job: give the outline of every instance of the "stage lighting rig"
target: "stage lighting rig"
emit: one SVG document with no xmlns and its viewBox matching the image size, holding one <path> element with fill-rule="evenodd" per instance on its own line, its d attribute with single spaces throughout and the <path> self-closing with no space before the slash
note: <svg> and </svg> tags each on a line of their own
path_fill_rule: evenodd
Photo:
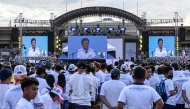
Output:
<svg viewBox="0 0 190 109">
<path fill-rule="evenodd" d="M 120 29 L 120 33 L 125 33 L 126 29 L 125 27 L 121 27 Z"/>
</svg>

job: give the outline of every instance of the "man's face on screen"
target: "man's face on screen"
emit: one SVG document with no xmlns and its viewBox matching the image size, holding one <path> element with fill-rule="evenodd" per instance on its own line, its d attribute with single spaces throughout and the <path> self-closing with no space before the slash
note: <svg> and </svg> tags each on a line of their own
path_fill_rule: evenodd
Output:
<svg viewBox="0 0 190 109">
<path fill-rule="evenodd" d="M 88 41 L 84 41 L 82 44 L 82 45 L 84 49 L 88 49 L 89 43 Z"/>
<path fill-rule="evenodd" d="M 36 46 L 36 41 L 32 41 L 32 47 L 35 48 Z"/>
<path fill-rule="evenodd" d="M 161 47 L 163 46 L 163 42 L 161 41 L 159 41 L 158 46 Z"/>
</svg>

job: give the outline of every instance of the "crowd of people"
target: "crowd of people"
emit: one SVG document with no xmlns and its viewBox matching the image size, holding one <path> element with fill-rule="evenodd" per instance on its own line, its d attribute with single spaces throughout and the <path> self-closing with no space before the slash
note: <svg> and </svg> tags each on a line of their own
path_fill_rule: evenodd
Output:
<svg viewBox="0 0 190 109">
<path fill-rule="evenodd" d="M 18 65 L 14 65 L 8 64 L 4 65 L 0 64 L 0 109 L 190 109 L 190 83 L 189 79 L 190 75 L 190 65 L 179 65 L 176 63 L 162 63 L 158 65 L 153 63 L 143 63 L 133 64 L 129 66 L 126 64 L 117 62 L 113 65 L 108 65 L 105 63 L 94 62 L 92 63 L 81 61 L 75 64 L 49 66 L 51 65 L 36 65 L 30 64 Z"/>
</svg>

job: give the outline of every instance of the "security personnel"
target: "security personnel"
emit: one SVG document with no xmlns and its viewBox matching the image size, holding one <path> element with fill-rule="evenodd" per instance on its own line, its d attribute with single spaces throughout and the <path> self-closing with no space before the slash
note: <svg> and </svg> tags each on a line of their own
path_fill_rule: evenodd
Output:
<svg viewBox="0 0 190 109">
<path fill-rule="evenodd" d="M 32 47 L 28 49 L 30 50 L 28 52 L 28 57 L 36 57 L 40 56 L 40 52 L 39 48 L 36 47 L 36 40 L 37 39 L 33 38 L 32 37 L 31 42 Z"/>
<path fill-rule="evenodd" d="M 158 40 L 158 45 L 159 47 L 155 49 L 155 57 L 163 57 L 167 56 L 167 53 L 166 48 L 163 48 L 163 40 L 164 39 L 160 38 Z"/>
</svg>

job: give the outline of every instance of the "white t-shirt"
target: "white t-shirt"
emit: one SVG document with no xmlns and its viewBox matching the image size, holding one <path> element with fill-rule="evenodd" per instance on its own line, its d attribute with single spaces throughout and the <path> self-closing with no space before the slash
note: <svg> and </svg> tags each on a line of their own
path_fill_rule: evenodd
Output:
<svg viewBox="0 0 190 109">
<path fill-rule="evenodd" d="M 69 100 L 70 99 L 69 94 L 70 94 L 68 84 L 66 84 L 65 89 L 64 91 L 63 89 L 64 93 L 63 91 L 64 95 L 64 100 Z"/>
<path fill-rule="evenodd" d="M 173 90 L 174 90 L 174 83 L 171 79 L 167 79 L 166 81 L 165 79 L 165 87 L 168 98 L 166 102 L 165 101 L 166 104 L 176 106 L 176 102 L 175 101 L 176 95 L 170 96 L 170 91 Z"/>
<path fill-rule="evenodd" d="M 58 101 L 54 101 L 56 102 L 53 102 L 52 107 L 52 109 L 61 109 L 60 104 Z M 41 93 L 42 96 L 49 93 L 51 91 L 46 88 L 44 88 Z M 44 109 L 45 109 L 45 108 L 44 107 Z"/>
<path fill-rule="evenodd" d="M 86 52 L 83 48 L 82 48 L 78 50 L 77 55 L 77 59 L 91 59 L 96 58 L 96 55 L 93 49 L 89 48 L 88 49 Z"/>
<path fill-rule="evenodd" d="M 150 84 L 149 80 L 145 79 L 144 84 L 148 86 L 150 86 Z"/>
<path fill-rule="evenodd" d="M 105 82 L 111 80 L 112 80 L 110 72 L 109 74 L 106 74 L 104 78 L 105 78 Z"/>
<path fill-rule="evenodd" d="M 120 93 L 122 90 L 126 85 L 118 80 L 112 80 L 108 81 L 102 84 L 100 95 L 105 96 L 105 97 L 111 106 L 113 107 L 117 106 L 118 100 Z M 103 108 L 101 109 L 108 109 L 108 107 L 104 104 L 103 103 Z"/>
<path fill-rule="evenodd" d="M 22 97 L 23 96 L 23 92 L 21 88 L 21 84 L 19 84 L 14 86 L 6 92 L 3 102 L 3 109 L 15 109 L 16 106 L 18 102 Z M 31 101 L 32 105 L 37 108 L 43 108 L 43 102 L 39 93 L 39 90 L 38 93 L 36 97 L 32 100 Z"/>
<path fill-rule="evenodd" d="M 164 75 L 162 74 L 158 74 L 158 79 L 159 77 L 160 81 L 163 79 L 164 79 Z"/>
<path fill-rule="evenodd" d="M 99 82 L 98 78 L 91 74 L 85 74 L 92 78 L 92 83 L 93 83 L 92 87 L 91 100 L 91 101 L 95 101 L 96 96 L 96 92 L 97 92 L 99 86 Z"/>
<path fill-rule="evenodd" d="M 178 91 L 178 93 L 176 94 L 176 98 L 175 101 L 176 99 L 176 104 L 185 104 L 185 102 L 182 96 L 182 85 L 186 82 L 190 80 L 186 77 L 179 77 L 173 80 L 174 82 L 174 87 L 177 87 Z"/>
<path fill-rule="evenodd" d="M 132 84 L 133 82 L 133 81 L 132 77 L 127 74 L 120 74 L 120 81 L 122 82 L 127 86 Z"/>
<path fill-rule="evenodd" d="M 105 76 L 103 72 L 100 70 L 97 72 L 96 71 L 96 75 L 95 73 L 96 77 L 100 80 L 100 84 L 101 83 L 105 82 L 105 77 L 103 76 Z"/>
<path fill-rule="evenodd" d="M 17 104 L 15 109 L 34 109 L 31 103 L 24 98 L 21 98 Z"/>
<path fill-rule="evenodd" d="M 64 77 L 66 78 L 66 83 L 68 84 L 70 77 L 74 74 L 68 74 Z"/>
<path fill-rule="evenodd" d="M 51 70 L 46 69 L 46 73 L 49 74 L 53 71 L 50 69 Z"/>
<path fill-rule="evenodd" d="M 54 71 L 51 71 L 53 72 L 49 73 L 53 75 L 55 80 L 54 84 L 57 84 L 58 82 L 58 75 L 60 74 Z"/>
<path fill-rule="evenodd" d="M 76 73 L 70 77 L 69 84 L 68 83 L 69 87 L 69 90 L 72 90 L 72 92 L 70 96 L 71 100 L 71 103 L 75 103 L 79 105 L 82 105 L 91 106 L 90 100 L 91 102 L 91 97 L 90 92 L 92 92 L 92 88 L 93 84 L 92 82 L 92 78 L 84 74 L 78 74 L 78 72 Z"/>
<path fill-rule="evenodd" d="M 159 78 L 155 76 L 151 76 L 150 80 L 149 78 L 150 85 L 152 88 L 156 90 L 156 88 L 160 82 Z"/>
<path fill-rule="evenodd" d="M 53 101 L 49 94 L 50 93 L 47 93 L 41 96 L 41 97 L 43 101 L 44 105 L 44 109 L 52 109 L 53 103 Z"/>
<path fill-rule="evenodd" d="M 39 86 L 38 87 L 41 94 L 42 89 L 47 88 L 48 87 L 49 89 L 49 86 L 46 81 L 46 80 L 40 77 L 35 77 L 38 81 L 39 82 Z"/>
<path fill-rule="evenodd" d="M 127 108 L 128 109 L 149 109 L 153 106 L 151 106 L 153 102 L 156 102 L 162 98 L 158 95 L 158 94 L 153 88 L 146 85 L 143 85 L 134 84 L 130 85 L 126 87 L 122 90 L 118 100 L 118 102 L 126 103 L 125 104 Z"/>
<path fill-rule="evenodd" d="M 186 71 L 183 71 L 184 76 L 186 77 L 190 77 L 190 71 L 188 70 L 184 70 Z"/>
<path fill-rule="evenodd" d="M 3 101 L 5 94 L 11 87 L 9 85 L 5 84 L 0 84 L 0 109 L 2 109 L 3 105 Z"/>
<path fill-rule="evenodd" d="M 189 81 L 185 83 L 184 83 L 182 87 L 183 88 L 181 89 L 186 91 L 186 96 L 190 102 L 190 86 L 189 88 L 190 84 L 190 81 Z M 185 101 L 185 108 L 189 108 L 189 106 Z"/>
</svg>

